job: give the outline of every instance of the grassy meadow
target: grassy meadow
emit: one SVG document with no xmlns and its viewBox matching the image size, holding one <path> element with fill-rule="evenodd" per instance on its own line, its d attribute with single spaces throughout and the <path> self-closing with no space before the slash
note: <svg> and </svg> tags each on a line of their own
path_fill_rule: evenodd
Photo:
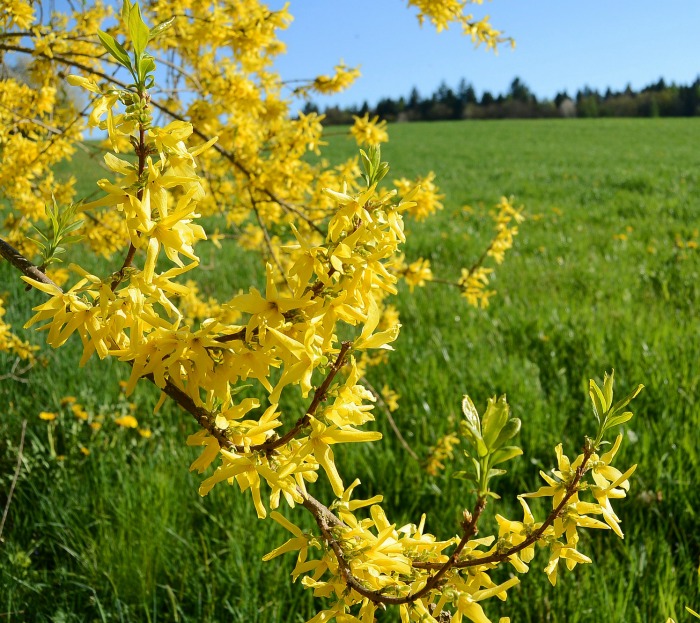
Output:
<svg viewBox="0 0 700 623">
<path fill-rule="evenodd" d="M 623 542 L 610 531 L 585 531 L 579 548 L 595 560 L 570 572 L 560 568 L 558 586 L 552 589 L 542 571 L 548 558 L 542 550 L 505 603 L 490 600 L 487 613 L 494 620 L 507 615 L 514 622 L 640 622 L 691 621 L 683 606 L 700 609 L 700 449 L 700 317 L 700 119 L 583 120 L 419 123 L 393 126 L 383 156 L 392 166 L 391 176 L 415 176 L 433 169 L 444 196 L 444 210 L 424 223 L 408 223 L 407 258 L 428 257 L 437 277 L 454 278 L 480 254 L 493 228 L 487 211 L 503 195 L 514 195 L 529 216 L 493 283 L 498 293 L 487 310 L 470 309 L 452 288 L 433 284 L 396 298 L 404 326 L 388 365 L 371 370 L 369 380 L 376 388 L 388 384 L 402 395 L 394 419 L 415 452 L 424 457 L 439 436 L 454 428 L 463 394 L 468 393 L 481 411 L 490 395 L 504 393 L 523 426 L 519 442 L 525 452 L 499 484 L 503 499 L 490 505 L 481 533 L 493 528 L 496 512 L 519 520 L 521 511 L 513 495 L 540 487 L 539 471 L 554 465 L 554 446 L 562 440 L 567 455 L 575 455 L 595 424 L 587 396 L 587 382 L 614 367 L 618 396 L 643 382 L 646 388 L 633 404 L 635 418 L 624 427 L 625 439 L 615 465 L 639 464 L 629 496 L 615 505 L 626 537 Z M 0 380 L 0 513 L 14 472 L 22 419 L 28 420 L 23 466 L 0 544 L 0 621 L 200 622 L 301 623 L 322 605 L 288 577 L 296 557 L 290 555 L 262 564 L 261 557 L 288 537 L 273 521 L 257 521 L 249 496 L 221 486 L 204 499 L 196 493 L 200 477 L 187 471 L 198 452 L 184 444 L 197 425 L 170 405 L 151 416 L 158 394 L 144 383 L 127 401 L 117 383 L 130 373 L 124 364 L 92 360 L 80 370 L 77 345 L 70 344 L 27 373 L 27 383 Z M 362 479 L 361 498 L 383 492 L 388 514 L 399 526 L 428 514 L 427 529 L 443 537 L 456 533 L 462 508 L 473 505 L 472 497 L 450 473 L 466 466 L 460 451 L 444 473 L 432 478 L 406 452 L 378 408 L 376 427 L 385 434 L 381 443 L 341 446 L 336 458 L 345 482 Z M 224 297 L 260 277 L 260 268 L 229 245 L 220 250 L 202 243 L 204 293 Z M 6 263 L 0 264 L 0 291 L 8 293 L 6 319 L 18 330 L 42 295 L 25 290 Z M 87 435 L 61 399 L 73 395 L 91 417 L 104 416 L 103 429 Z M 113 415 L 132 413 L 153 432 L 149 438 L 113 424 Z M 355 152 L 353 141 L 329 135 L 328 158 L 341 159 Z M 59 423 L 46 424 L 37 414 L 61 410 Z M 83 154 L 62 172 L 90 169 Z M 322 500 L 330 500 L 330 487 L 321 482 L 314 492 Z M 311 530 L 313 521 L 300 509 L 290 512 Z M 390 609 L 380 621 L 398 621 L 398 613 Z M 0 358 L 0 376 L 13 362 Z M 23 333 L 39 344 L 43 335 Z"/>
</svg>

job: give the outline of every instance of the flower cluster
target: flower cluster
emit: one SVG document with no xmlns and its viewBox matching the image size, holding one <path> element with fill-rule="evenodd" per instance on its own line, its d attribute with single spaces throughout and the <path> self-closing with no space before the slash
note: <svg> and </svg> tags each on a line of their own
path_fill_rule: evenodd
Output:
<svg viewBox="0 0 700 623">
<path fill-rule="evenodd" d="M 202 451 L 190 468 L 207 474 L 200 486 L 202 496 L 222 482 L 250 492 L 258 517 L 273 516 L 293 537 L 266 557 L 298 551 L 293 576 L 327 604 L 309 623 L 337 621 L 371 623 L 378 607 L 398 606 L 401 622 L 488 621 L 482 603 L 495 596 L 503 600 L 519 578 L 497 581 L 490 575 L 501 562 L 524 574 L 538 545 L 550 552 L 545 571 L 554 584 L 561 558 L 571 568 L 590 559 L 578 549 L 578 528 L 608 528 L 622 535 L 612 501 L 625 496 L 634 467 L 622 472 L 611 465 L 622 439 L 601 455 L 604 433 L 633 416 L 624 409 L 638 391 L 613 405 L 612 375 L 590 389 L 599 431 L 572 463 L 557 446 L 558 466 L 539 491 L 521 496 L 523 521 L 498 516 L 499 535 L 476 538 L 479 520 L 494 492 L 490 481 L 504 472 L 501 465 L 523 453 L 510 442 L 521 429 L 503 397 L 490 400 L 483 416 L 465 396 L 460 437 L 469 444 L 470 471 L 454 474 L 473 484 L 473 509 L 464 513 L 459 534 L 443 540 L 425 531 L 426 519 L 399 527 L 387 518 L 379 495 L 365 501 L 351 498 L 358 481 L 347 487 L 333 451 L 337 444 L 377 441 L 382 435 L 368 428 L 376 396 L 360 381 L 367 366 L 382 361 L 400 333 L 399 313 L 388 302 L 402 276 L 411 288 L 434 280 L 429 261 L 404 262 L 404 215 L 421 220 L 442 207 L 431 173 L 416 183 L 398 179 L 392 191 L 380 186 L 389 169 L 374 144 L 356 158 L 335 167 L 310 164 L 302 157 L 321 143 L 320 117 L 308 114 L 290 120 L 279 80 L 269 67 L 282 47 L 275 34 L 290 21 L 286 9 L 272 11 L 256 0 L 222 0 L 208 18 L 181 19 L 190 6 L 177 0 L 155 0 L 148 10 L 168 19 L 149 29 L 137 5 L 125 0 L 120 15 L 129 39 L 119 43 L 117 27 L 97 35 L 112 64 L 130 73 L 129 83 L 109 78 L 97 63 L 96 42 L 79 40 L 74 48 L 58 33 L 68 28 L 68 18 L 37 27 L 33 42 L 37 65 L 58 61 L 81 70 L 68 81 L 89 93 L 89 125 L 108 131 L 110 150 L 102 158 L 113 179 L 100 179 L 101 198 L 60 210 L 72 197 L 72 183 L 57 186 L 44 167 L 67 155 L 71 143 L 24 133 L 19 120 L 26 114 L 36 128 L 57 105 L 51 85 L 34 97 L 32 109 L 16 112 L 15 127 L 0 136 L 2 152 L 10 155 L 0 167 L 0 184 L 14 189 L 9 196 L 18 212 L 9 216 L 10 241 L 31 254 L 24 221 L 54 220 L 63 234 L 74 232 L 76 209 L 97 232 L 87 242 L 125 251 L 120 265 L 100 276 L 74 263 L 65 268 L 65 290 L 1 240 L 0 250 L 24 273 L 25 282 L 47 295 L 25 326 L 41 325 L 49 345 L 58 348 L 76 333 L 84 346 L 82 359 L 116 357 L 131 368 L 123 400 L 145 379 L 163 392 L 156 409 L 170 396 L 201 426 L 186 442 Z M 233 294 L 226 300 L 204 299 L 191 279 L 200 263 L 196 245 L 207 238 L 200 216 L 220 214 L 248 245 L 264 248 L 265 286 Z M 496 211 L 496 237 L 457 283 L 470 304 L 484 306 L 490 296 L 485 258 L 500 262 L 512 242 L 522 215 L 504 198 Z M 501 34 L 463 14 L 466 2 L 430 1 L 412 3 L 440 29 L 455 21 L 489 47 L 499 42 Z M 175 49 L 182 64 L 177 78 L 207 97 L 179 101 L 166 91 L 165 101 L 154 99 L 156 56 Z M 103 421 L 68 396 L 59 413 L 41 412 L 51 434 L 60 419 L 96 432 Z M 341 63 L 333 76 L 319 76 L 297 92 L 326 92 L 346 86 L 357 74 Z M 276 511 L 283 499 L 291 508 L 300 505 L 312 514 L 319 531 L 309 535 Z M 552 511 L 538 523 L 523 499 L 527 497 L 552 497 Z M 309 493 L 322 472 L 336 499 L 326 507 Z M 368 118 L 356 126 L 355 132 L 376 141 L 385 128 Z M 131 407 L 112 420 L 127 435 L 139 424 Z M 98 5 L 75 22 L 93 27 L 111 12 Z M 16 155 L 26 135 L 51 154 Z M 452 455 L 457 434 L 444 438 L 434 453 L 439 461 Z M 9 22 L 13 28 L 32 16 L 14 4 Z M 381 392 L 389 411 L 396 407 L 398 395 L 386 386 Z M 51 211 L 42 183 L 58 191 Z M 26 183 L 11 179 L 20 166 L 28 172 Z M 302 413 L 289 408 L 300 395 L 306 406 Z M 154 109 L 173 120 L 159 125 Z M 78 59 L 93 54 L 88 65 Z"/>
<path fill-rule="evenodd" d="M 514 47 L 514 41 L 492 26 L 487 16 L 477 21 L 472 14 L 465 12 L 467 4 L 482 4 L 482 0 L 408 0 L 409 6 L 414 6 L 419 10 L 418 19 L 421 25 L 428 19 L 435 27 L 438 32 L 448 29 L 453 24 L 461 27 L 464 34 L 471 37 L 473 42 L 478 46 L 482 44 L 486 45 L 487 49 L 496 50 L 500 44 L 507 43 Z"/>
<path fill-rule="evenodd" d="M 503 445 L 520 429 L 519 419 L 511 418 L 504 398 L 491 400 L 483 416 L 479 416 L 469 397 L 464 398 L 466 439 L 471 446 L 480 492 L 474 512 L 465 512 L 462 534 L 443 541 L 425 531 L 425 514 L 418 525 L 410 524 L 399 527 L 390 522 L 380 505 L 380 495 L 368 500 L 353 500 L 351 495 L 360 482 L 356 481 L 328 508 L 319 508 L 307 503 L 319 526 L 320 535 L 307 534 L 276 512 L 271 517 L 292 533 L 292 538 L 265 556 L 266 561 L 287 552 L 299 552 L 292 577 L 304 576 L 301 583 L 319 596 L 332 599 L 333 604 L 310 621 L 346 620 L 371 623 L 379 604 L 398 605 L 401 621 L 440 621 L 442 613 L 449 613 L 451 620 L 483 623 L 489 621 L 480 602 L 495 596 L 505 601 L 508 590 L 520 582 L 517 576 L 498 584 L 489 575 L 496 565 L 508 563 L 517 574 L 527 573 L 538 548 L 548 550 L 549 559 L 543 569 L 554 586 L 561 560 L 570 571 L 579 563 L 588 563 L 592 560 L 578 549 L 580 528 L 611 529 L 622 538 L 619 521 L 609 501 L 625 497 L 635 465 L 622 472 L 612 465 L 622 440 L 620 434 L 609 451 L 599 454 L 592 439 L 587 439 L 583 452 L 572 462 L 563 452 L 561 444 L 556 447 L 557 467 L 551 474 L 540 472 L 546 484 L 534 493 L 525 493 L 518 498 L 523 510 L 523 520 L 509 519 L 497 513 L 498 535 L 474 538 L 476 524 L 489 496 L 499 497 L 489 489 L 488 481 L 505 470 L 493 469 L 521 453 L 519 447 Z M 550 497 L 552 510 L 544 520 L 536 520 L 525 498 Z M 369 517 L 358 518 L 356 511 L 368 507 Z M 617 406 L 610 403 L 605 410 L 606 416 L 613 414 Z M 606 378 L 606 387 L 612 387 L 611 376 Z"/>
<path fill-rule="evenodd" d="M 30 364 L 35 363 L 36 359 L 35 353 L 38 349 L 38 346 L 33 345 L 20 338 L 11 331 L 12 326 L 4 321 L 5 310 L 2 297 L 0 297 L 0 352 L 5 352 L 15 356 L 22 360 L 26 360 Z"/>
<path fill-rule="evenodd" d="M 350 130 L 350 132 L 360 146 L 367 145 L 365 146 L 375 145 L 389 141 L 388 133 L 386 129 L 387 121 L 379 121 L 378 115 L 371 118 L 367 112 L 363 117 L 353 116 L 354 123 Z"/>
<path fill-rule="evenodd" d="M 59 461 L 64 461 L 70 458 L 91 456 L 93 450 L 108 451 L 124 435 L 134 444 L 140 439 L 148 439 L 153 435 L 150 428 L 140 426 L 136 417 L 137 405 L 128 401 L 122 392 L 115 404 L 103 403 L 96 408 L 84 405 L 74 396 L 66 396 L 61 399 L 56 409 L 52 411 L 41 411 L 36 417 L 48 423 L 47 432 L 49 455 Z M 118 429 L 123 429 L 124 433 L 119 436 Z"/>
</svg>

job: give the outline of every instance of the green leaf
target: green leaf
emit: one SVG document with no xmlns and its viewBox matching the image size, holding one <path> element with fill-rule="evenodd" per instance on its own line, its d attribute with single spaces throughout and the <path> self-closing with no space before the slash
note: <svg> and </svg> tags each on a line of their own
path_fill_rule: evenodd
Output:
<svg viewBox="0 0 700 623">
<path fill-rule="evenodd" d="M 244 384 L 242 385 L 238 385 L 234 388 L 231 388 L 231 392 L 230 392 L 232 396 L 237 394 L 246 389 L 254 386 L 251 384 Z"/>
<path fill-rule="evenodd" d="M 164 21 L 151 28 L 149 32 L 149 41 L 150 41 L 158 37 L 172 26 L 175 20 L 175 15 L 167 20 Z"/>
<path fill-rule="evenodd" d="M 476 431 L 480 434 L 481 432 L 481 427 L 478 413 L 472 401 L 468 395 L 464 395 L 462 403 L 462 410 L 465 417 L 466 421 L 470 428 Z"/>
<path fill-rule="evenodd" d="M 488 456 L 489 452 L 488 448 L 481 437 L 477 437 L 475 446 L 477 451 L 478 456 L 481 458 Z"/>
<path fill-rule="evenodd" d="M 146 76 L 154 71 L 155 71 L 155 63 L 153 57 L 149 55 L 143 55 L 140 65 L 140 73 L 139 75 L 141 82 L 145 82 Z"/>
<path fill-rule="evenodd" d="M 110 35 L 102 31 L 98 30 L 97 33 L 100 40 L 103 46 L 121 65 L 130 70 L 132 70 L 131 61 L 128 54 L 124 48 Z"/>
<path fill-rule="evenodd" d="M 362 149 L 360 149 L 360 156 L 362 163 L 364 169 L 368 174 L 371 173 L 371 162 L 366 152 Z"/>
<path fill-rule="evenodd" d="M 387 162 L 382 162 L 379 166 L 376 173 L 374 181 L 377 182 L 381 181 L 385 177 L 388 172 L 390 167 Z"/>
<path fill-rule="evenodd" d="M 80 219 L 66 225 L 62 228 L 64 235 L 69 233 L 78 229 L 83 225 L 84 221 L 84 220 Z"/>
<path fill-rule="evenodd" d="M 62 242 L 67 245 L 74 244 L 81 241 L 85 239 L 85 236 L 79 235 L 75 236 L 70 236 L 63 238 Z"/>
<path fill-rule="evenodd" d="M 628 421 L 633 417 L 633 412 L 627 411 L 619 415 L 612 417 L 607 420 L 605 428 L 606 430 L 611 428 L 622 424 Z"/>
<path fill-rule="evenodd" d="M 369 157 L 371 164 L 371 168 L 373 172 L 377 170 L 380 162 L 380 149 L 378 145 L 371 145 L 368 149 L 369 153 Z"/>
<path fill-rule="evenodd" d="M 604 376 L 603 391 L 606 407 L 608 408 L 612 405 L 613 397 L 614 373 L 614 368 L 608 376 L 607 371 Z"/>
<path fill-rule="evenodd" d="M 46 245 L 43 244 L 43 243 L 36 239 L 35 238 L 31 238 L 32 242 L 38 246 L 42 252 L 42 253 L 46 251 Z"/>
<path fill-rule="evenodd" d="M 452 478 L 460 480 L 475 482 L 476 478 L 474 474 L 463 470 L 452 473 Z"/>
<path fill-rule="evenodd" d="M 479 480 L 481 477 L 481 465 L 479 461 L 473 457 L 472 456 L 472 461 L 475 467 L 476 480 Z"/>
<path fill-rule="evenodd" d="M 644 385 L 640 383 L 635 390 L 626 397 L 615 404 L 611 411 L 613 415 L 622 410 L 644 389 Z"/>
<path fill-rule="evenodd" d="M 509 407 L 507 403 L 505 395 L 497 399 L 495 396 L 489 399 L 486 411 L 482 418 L 482 432 L 485 444 L 489 448 L 493 448 L 494 443 L 499 436 L 508 419 L 509 413 Z"/>
<path fill-rule="evenodd" d="M 498 437 L 492 446 L 492 449 L 497 449 L 520 432 L 521 426 L 521 422 L 519 418 L 511 418 L 502 429 Z"/>
<path fill-rule="evenodd" d="M 603 394 L 595 381 L 591 378 L 589 385 L 589 392 L 593 405 L 594 414 L 599 424 L 602 420 L 607 410 L 604 406 L 604 398 Z"/>
<path fill-rule="evenodd" d="M 504 462 L 523 454 L 522 449 L 516 446 L 507 446 L 495 451 L 492 455 L 491 460 L 491 464 L 495 466 L 496 465 Z"/>
<path fill-rule="evenodd" d="M 122 20 L 124 25 L 128 25 L 129 21 L 129 16 L 132 6 L 133 6 L 129 0 L 124 0 L 121 13 Z"/>
<path fill-rule="evenodd" d="M 48 242 L 49 240 L 45 234 L 34 225 L 32 225 L 32 227 L 44 240 Z"/>
<path fill-rule="evenodd" d="M 128 29 L 137 59 L 142 55 L 145 50 L 149 40 L 149 30 L 142 18 L 139 5 L 136 2 L 130 9 L 128 17 Z"/>
<path fill-rule="evenodd" d="M 493 469 L 489 469 L 487 477 L 489 479 L 493 477 L 499 476 L 503 475 L 507 473 L 507 471 L 502 469 L 497 469 L 491 468 Z"/>
</svg>

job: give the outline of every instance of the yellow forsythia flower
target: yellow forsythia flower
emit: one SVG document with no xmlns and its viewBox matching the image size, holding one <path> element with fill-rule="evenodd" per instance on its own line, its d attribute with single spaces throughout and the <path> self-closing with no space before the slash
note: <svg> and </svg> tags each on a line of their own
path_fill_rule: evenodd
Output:
<svg viewBox="0 0 700 623">
<path fill-rule="evenodd" d="M 387 121 L 380 121 L 377 115 L 370 119 L 368 112 L 363 117 L 353 116 L 355 120 L 350 132 L 356 141 L 358 145 L 374 145 L 389 141 L 389 137 L 386 129 Z"/>
<path fill-rule="evenodd" d="M 115 419 L 115 424 L 127 428 L 138 428 L 138 422 L 136 418 L 130 415 L 126 415 Z"/>
<path fill-rule="evenodd" d="M 384 385 L 381 391 L 381 396 L 390 412 L 396 411 L 399 407 L 398 402 L 400 395 L 389 387 L 388 385 Z"/>
</svg>

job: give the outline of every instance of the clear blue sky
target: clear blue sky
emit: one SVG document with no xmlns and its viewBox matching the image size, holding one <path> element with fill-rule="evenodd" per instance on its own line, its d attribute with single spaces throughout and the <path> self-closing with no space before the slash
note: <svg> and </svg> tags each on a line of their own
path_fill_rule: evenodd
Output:
<svg viewBox="0 0 700 623">
<path fill-rule="evenodd" d="M 280 58 L 276 66 L 284 79 L 308 78 L 330 71 L 341 57 L 350 66 L 360 65 L 362 76 L 352 88 L 340 95 L 314 99 L 319 105 L 375 103 L 381 97 L 407 95 L 414 85 L 424 96 L 431 94 L 443 79 L 454 88 L 463 76 L 473 84 L 479 95 L 486 89 L 494 93 L 505 92 L 515 76 L 519 76 L 539 98 L 553 98 L 558 91 L 565 90 L 572 94 L 585 85 L 604 90 L 607 86 L 620 91 L 629 82 L 636 90 L 662 77 L 668 82 L 691 83 L 700 73 L 700 0 L 494 0 L 472 8 L 476 18 L 489 14 L 494 25 L 516 39 L 516 50 L 504 47 L 497 56 L 483 48 L 477 49 L 455 29 L 438 34 L 427 24 L 420 28 L 415 17 L 415 9 L 407 9 L 403 0 L 292 0 L 290 10 L 296 19 L 282 36 L 288 47 L 288 54 Z M 273 8 L 284 2 L 271 2 Z"/>
</svg>

